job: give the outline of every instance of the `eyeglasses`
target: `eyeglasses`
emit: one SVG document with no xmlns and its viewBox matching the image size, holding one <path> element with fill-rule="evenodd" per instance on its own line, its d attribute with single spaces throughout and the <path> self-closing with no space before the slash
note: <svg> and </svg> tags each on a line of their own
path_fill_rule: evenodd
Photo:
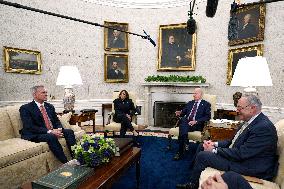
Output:
<svg viewBox="0 0 284 189">
<path fill-rule="evenodd" d="M 237 106 L 238 111 L 239 110 L 242 110 L 250 106 L 252 104 L 249 104 L 244 107 L 240 106 Z"/>
</svg>

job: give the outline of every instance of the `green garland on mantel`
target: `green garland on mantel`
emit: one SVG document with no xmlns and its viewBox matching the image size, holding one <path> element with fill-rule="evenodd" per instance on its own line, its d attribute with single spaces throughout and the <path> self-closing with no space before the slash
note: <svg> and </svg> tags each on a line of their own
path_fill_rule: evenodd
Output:
<svg viewBox="0 0 284 189">
<path fill-rule="evenodd" d="M 146 82 L 186 82 L 201 83 L 205 83 L 206 81 L 206 79 L 204 77 L 200 76 L 182 76 L 174 75 L 164 76 L 156 75 L 158 76 L 152 75 L 154 76 L 149 76 L 146 78 L 145 79 Z"/>
</svg>

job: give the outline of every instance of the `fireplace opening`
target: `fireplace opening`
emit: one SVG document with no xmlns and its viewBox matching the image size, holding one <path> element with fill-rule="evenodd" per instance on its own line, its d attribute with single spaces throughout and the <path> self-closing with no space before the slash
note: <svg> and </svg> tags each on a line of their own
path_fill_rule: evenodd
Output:
<svg viewBox="0 0 284 189">
<path fill-rule="evenodd" d="M 182 110 L 186 103 L 184 102 L 169 102 L 159 101 L 155 101 L 153 110 L 154 110 L 153 114 L 154 122 L 154 126 L 157 127 L 170 128 L 174 127 L 178 119 L 175 115 L 175 111 L 180 110 Z"/>
</svg>

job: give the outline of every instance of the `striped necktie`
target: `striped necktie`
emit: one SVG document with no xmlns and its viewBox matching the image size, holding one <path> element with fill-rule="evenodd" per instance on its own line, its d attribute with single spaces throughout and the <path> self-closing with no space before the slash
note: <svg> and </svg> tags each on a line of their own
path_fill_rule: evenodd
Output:
<svg viewBox="0 0 284 189">
<path fill-rule="evenodd" d="M 232 148 L 234 144 L 237 139 L 242 133 L 249 124 L 248 122 L 245 122 L 240 129 L 235 135 L 233 139 L 231 144 L 230 144 L 229 148 Z"/>
<path fill-rule="evenodd" d="M 46 128 L 49 130 L 53 129 L 52 128 L 52 126 L 50 122 L 46 111 L 43 105 L 41 105 L 40 108 L 40 110 L 42 114 L 45 124 Z"/>
<path fill-rule="evenodd" d="M 196 113 L 197 107 L 197 105 L 198 101 L 195 101 L 195 102 L 192 109 L 190 114 L 188 118 L 189 121 L 192 121 Z"/>
</svg>

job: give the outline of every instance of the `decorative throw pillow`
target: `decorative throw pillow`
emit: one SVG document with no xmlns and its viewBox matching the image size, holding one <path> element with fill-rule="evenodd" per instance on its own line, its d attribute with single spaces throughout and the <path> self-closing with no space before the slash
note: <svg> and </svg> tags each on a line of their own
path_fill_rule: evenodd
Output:
<svg viewBox="0 0 284 189">
<path fill-rule="evenodd" d="M 63 127 L 63 128 L 67 129 L 71 129 L 71 125 L 70 125 L 69 121 L 72 115 L 72 112 L 68 112 L 70 113 L 59 115 L 58 114 L 58 119 L 59 119 Z"/>
</svg>

